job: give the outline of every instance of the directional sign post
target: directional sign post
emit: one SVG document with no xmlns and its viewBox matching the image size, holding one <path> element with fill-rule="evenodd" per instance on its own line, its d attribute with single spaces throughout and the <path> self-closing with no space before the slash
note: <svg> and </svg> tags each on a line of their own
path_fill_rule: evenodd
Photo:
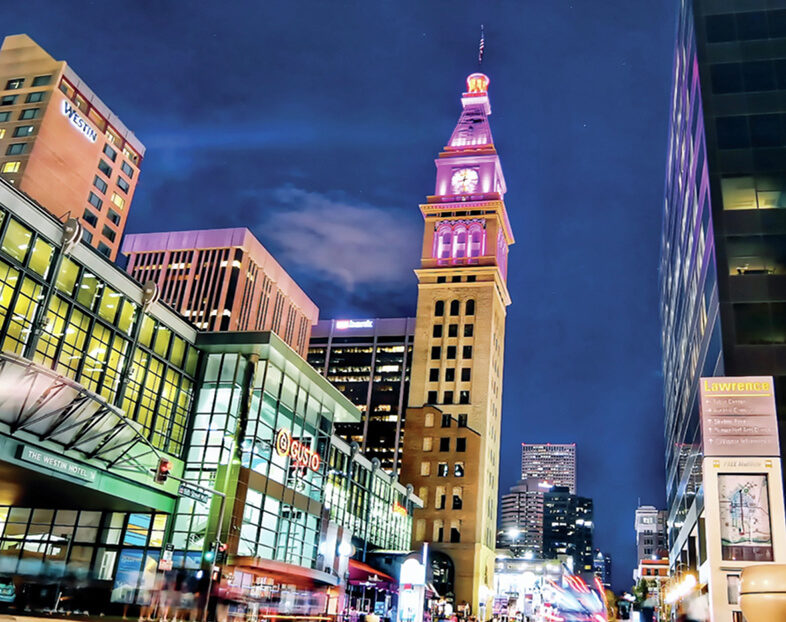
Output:
<svg viewBox="0 0 786 622">
<path fill-rule="evenodd" d="M 195 500 L 206 505 L 210 503 L 210 494 L 208 493 L 188 485 L 184 482 L 181 482 L 179 488 L 178 494 L 183 497 Z"/>
</svg>

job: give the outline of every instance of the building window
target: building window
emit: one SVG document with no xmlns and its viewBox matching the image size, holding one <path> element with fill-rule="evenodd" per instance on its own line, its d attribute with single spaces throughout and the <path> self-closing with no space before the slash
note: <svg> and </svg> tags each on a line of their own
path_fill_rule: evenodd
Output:
<svg viewBox="0 0 786 622">
<path fill-rule="evenodd" d="M 471 368 L 462 368 L 461 373 L 461 381 L 463 382 L 467 382 L 471 381 Z"/>
<path fill-rule="evenodd" d="M 450 540 L 451 543 L 460 543 L 460 530 L 459 521 L 451 521 Z"/>
<path fill-rule="evenodd" d="M 434 360 L 439 360 L 441 357 L 441 347 L 439 346 L 433 346 L 431 349 L 431 359 Z"/>
<path fill-rule="evenodd" d="M 435 317 L 442 317 L 444 314 L 444 308 L 445 304 L 443 300 L 438 300 L 435 304 L 435 311 L 434 313 Z"/>
<path fill-rule="evenodd" d="M 438 382 L 439 380 L 439 369 L 437 368 L 431 368 L 429 371 L 429 381 L 432 382 Z"/>
<path fill-rule="evenodd" d="M 109 144 L 105 144 L 105 146 L 103 150 L 103 153 L 108 157 L 114 162 L 115 162 L 117 157 L 117 153 Z"/>
<path fill-rule="evenodd" d="M 6 129 L 4 128 L 0 128 L 0 139 L 2 139 L 4 138 L 6 133 Z"/>
<path fill-rule="evenodd" d="M 453 345 L 451 345 L 446 347 L 446 358 L 450 360 L 456 359 L 457 353 L 457 347 Z"/>
<path fill-rule="evenodd" d="M 467 345 L 463 346 L 463 358 L 466 359 L 471 359 L 472 357 L 472 346 L 470 345 Z"/>
<path fill-rule="evenodd" d="M 122 172 L 126 175 L 131 179 L 133 178 L 134 172 L 131 166 L 126 162 L 122 162 L 121 167 Z"/>
<path fill-rule="evenodd" d="M 421 468 L 420 475 L 423 476 L 430 476 L 431 470 L 431 463 L 429 462 L 422 462 L 421 464 Z"/>
<path fill-rule="evenodd" d="M 467 278 L 467 282 L 476 282 L 476 275 L 468 275 Z"/>
<path fill-rule="evenodd" d="M 450 304 L 450 315 L 453 316 L 458 316 L 460 311 L 460 304 L 458 300 L 453 300 Z"/>
<path fill-rule="evenodd" d="M 460 391 L 459 402 L 461 404 L 470 404 L 470 395 L 469 391 Z"/>
<path fill-rule="evenodd" d="M 445 381 L 448 382 L 453 382 L 455 379 L 455 369 L 453 368 L 446 368 L 445 373 Z"/>
<path fill-rule="evenodd" d="M 22 154 L 26 152 L 27 144 L 25 143 L 17 143 L 9 145 L 6 151 L 6 155 L 17 155 Z"/>
<path fill-rule="evenodd" d="M 459 452 L 465 452 L 466 450 L 466 438 L 462 437 L 456 439 L 456 451 Z"/>
<path fill-rule="evenodd" d="M 457 337 L 458 335 L 458 324 L 450 324 L 448 327 L 448 337 Z"/>
<path fill-rule="evenodd" d="M 123 208 L 125 203 L 125 199 L 115 192 L 113 192 L 111 199 L 112 202 L 117 206 L 122 209 Z"/>
<path fill-rule="evenodd" d="M 51 83 L 52 75 L 43 75 L 34 77 L 31 87 L 45 86 Z"/>
<path fill-rule="evenodd" d="M 108 213 L 108 217 L 111 222 L 116 225 L 120 225 L 121 219 L 120 215 L 115 212 L 114 210 L 110 209 L 109 209 Z"/>
<path fill-rule="evenodd" d="M 423 440 L 422 449 L 425 453 L 426 452 L 432 451 L 433 447 L 433 437 L 424 437 Z"/>
<path fill-rule="evenodd" d="M 438 392 L 436 391 L 428 391 L 427 399 L 427 403 L 430 404 L 437 404 L 438 400 Z"/>
<path fill-rule="evenodd" d="M 124 193 L 128 193 L 129 189 L 130 189 L 130 185 L 126 180 L 121 177 L 118 177 L 117 181 L 117 185 Z"/>
<path fill-rule="evenodd" d="M 107 183 L 99 177 L 95 176 L 93 184 L 98 189 L 103 193 L 105 193 L 108 187 Z"/>
<path fill-rule="evenodd" d="M 452 280 L 453 283 L 457 283 L 462 281 L 462 277 L 460 276 L 453 276 L 451 280 Z"/>
<path fill-rule="evenodd" d="M 136 164 L 138 164 L 139 158 L 138 154 L 137 154 L 130 149 L 128 145 L 123 146 L 123 153 L 125 157 Z"/>
<path fill-rule="evenodd" d="M 466 302 L 466 309 L 465 313 L 469 316 L 473 316 L 475 313 L 475 301 L 471 299 Z"/>
<path fill-rule="evenodd" d="M 465 324 L 464 329 L 464 336 L 467 337 L 473 337 L 474 329 L 474 325 L 472 324 Z"/>
<path fill-rule="evenodd" d="M 452 423 L 452 419 L 450 414 L 443 414 L 441 420 L 441 427 L 444 428 L 450 428 Z"/>
<path fill-rule="evenodd" d="M 5 122 L 9 121 L 11 117 L 11 112 L 9 111 L 5 111 L 7 112 L 0 112 L 0 122 Z"/>
<path fill-rule="evenodd" d="M 436 542 L 442 542 L 444 538 L 444 525 L 442 520 L 435 520 L 433 527 L 433 536 L 432 540 Z"/>
<path fill-rule="evenodd" d="M 7 95 L 0 98 L 0 105 L 4 106 L 13 105 L 15 104 L 18 97 L 17 95 Z"/>
<path fill-rule="evenodd" d="M 438 477 L 448 477 L 449 471 L 449 467 L 448 463 L 444 462 L 440 462 L 439 464 L 438 462 L 438 474 L 437 472 Z"/>
<path fill-rule="evenodd" d="M 93 239 L 93 233 L 87 230 L 83 230 L 82 239 L 84 241 L 89 244 L 91 244 Z"/>
<path fill-rule="evenodd" d="M 457 477 L 464 477 L 465 468 L 464 466 L 464 462 L 458 462 L 454 464 L 454 476 Z"/>
<path fill-rule="evenodd" d="M 22 89 L 24 82 L 24 78 L 19 78 L 15 79 L 12 79 L 7 82 L 5 89 L 8 90 Z"/>
<path fill-rule="evenodd" d="M 39 92 L 33 92 L 28 94 L 25 100 L 26 103 L 35 103 L 42 102 L 44 95 L 44 90 Z"/>
<path fill-rule="evenodd" d="M 462 428 L 466 428 L 467 426 L 468 416 L 466 413 L 462 413 L 458 415 L 458 427 Z"/>
<path fill-rule="evenodd" d="M 443 333 L 443 326 L 440 324 L 436 324 L 434 325 L 433 326 L 433 330 L 432 334 L 433 338 L 441 338 Z"/>
<path fill-rule="evenodd" d="M 426 519 L 418 519 L 416 523 L 416 534 L 415 541 L 421 541 L 425 540 L 426 526 Z M 424 501 L 424 508 L 427 507 L 425 500 Z"/>
<path fill-rule="evenodd" d="M 454 510 L 459 510 L 463 509 L 463 491 L 462 487 L 453 487 L 452 496 L 453 497 L 452 508 Z"/>
<path fill-rule="evenodd" d="M 437 486 L 435 492 L 435 509 L 440 510 L 445 509 L 446 505 L 446 491 L 444 486 Z"/>
<path fill-rule="evenodd" d="M 434 413 L 430 412 L 425 414 L 424 423 L 424 427 L 434 427 Z"/>
<path fill-rule="evenodd" d="M 107 176 L 111 178 L 112 173 L 112 169 L 110 165 L 103 160 L 100 160 L 98 166 L 100 172 Z"/>
<path fill-rule="evenodd" d="M 19 119 L 22 120 L 30 120 L 35 119 L 39 116 L 40 108 L 30 108 L 21 111 Z"/>
<path fill-rule="evenodd" d="M 19 171 L 21 163 L 18 161 L 8 161 L 3 164 L 2 169 L 2 173 L 16 173 Z"/>
<path fill-rule="evenodd" d="M 454 396 L 453 391 L 445 391 L 444 396 L 443 403 L 446 404 L 453 404 Z"/>
<path fill-rule="evenodd" d="M 13 136 L 16 137 L 20 137 L 24 138 L 28 137 L 32 134 L 34 130 L 34 126 L 30 125 L 23 126 L 18 126 L 14 129 Z"/>
<path fill-rule="evenodd" d="M 439 451 L 442 452 L 449 452 L 450 450 L 450 438 L 440 438 L 440 442 Z"/>
<path fill-rule="evenodd" d="M 96 227 L 98 219 L 96 215 L 88 209 L 85 209 L 83 216 L 83 220 L 92 226 Z"/>
<path fill-rule="evenodd" d="M 91 191 L 88 199 L 89 203 L 96 207 L 99 211 L 102 209 L 103 201 L 96 194 Z"/>
<path fill-rule="evenodd" d="M 112 242 L 114 242 L 116 238 L 116 232 L 108 226 L 104 225 L 102 232 L 103 236 Z"/>
<path fill-rule="evenodd" d="M 446 277 L 444 276 L 438 276 L 437 279 L 437 283 L 439 284 L 446 283 Z"/>
</svg>

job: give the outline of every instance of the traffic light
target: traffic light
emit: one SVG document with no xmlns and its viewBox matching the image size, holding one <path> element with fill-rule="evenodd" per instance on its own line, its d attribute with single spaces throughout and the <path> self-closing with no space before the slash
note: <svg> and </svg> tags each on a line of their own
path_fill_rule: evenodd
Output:
<svg viewBox="0 0 786 622">
<path fill-rule="evenodd" d="M 211 547 L 210 549 L 206 550 L 203 554 L 203 560 L 204 562 L 212 564 L 215 558 L 215 550 Z"/>
<path fill-rule="evenodd" d="M 216 563 L 221 564 L 226 562 L 228 546 L 227 543 L 218 542 L 217 545 Z"/>
<path fill-rule="evenodd" d="M 167 479 L 170 474 L 172 467 L 172 462 L 165 458 L 161 458 L 159 461 L 157 469 L 156 469 L 154 481 L 161 484 L 165 483 Z"/>
</svg>

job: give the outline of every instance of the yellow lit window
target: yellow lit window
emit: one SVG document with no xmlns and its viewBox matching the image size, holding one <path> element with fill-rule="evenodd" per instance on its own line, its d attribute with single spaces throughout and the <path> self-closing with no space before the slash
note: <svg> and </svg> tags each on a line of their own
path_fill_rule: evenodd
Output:
<svg viewBox="0 0 786 622">
<path fill-rule="evenodd" d="M 21 162 L 17 161 L 10 161 L 3 164 L 2 171 L 4 173 L 15 173 L 19 171 Z"/>
<path fill-rule="evenodd" d="M 118 193 L 114 192 L 113 193 L 111 200 L 114 204 L 120 208 L 124 208 L 125 199 L 122 198 Z"/>
<path fill-rule="evenodd" d="M 0 130 L 0 139 L 4 138 L 6 131 L 6 130 L 7 129 L 3 128 L 1 129 Z"/>
</svg>

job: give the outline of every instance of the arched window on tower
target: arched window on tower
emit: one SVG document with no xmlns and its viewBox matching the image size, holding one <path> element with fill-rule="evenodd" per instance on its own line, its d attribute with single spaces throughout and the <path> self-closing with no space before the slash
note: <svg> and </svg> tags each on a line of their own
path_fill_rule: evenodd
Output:
<svg viewBox="0 0 786 622">
<path fill-rule="evenodd" d="M 475 314 L 475 300 L 471 299 L 466 301 L 466 315 L 470 315 L 470 316 Z"/>
<path fill-rule="evenodd" d="M 450 315 L 453 316 L 458 316 L 460 312 L 460 304 L 458 300 L 453 300 L 450 304 Z"/>
<path fill-rule="evenodd" d="M 438 300 L 435 304 L 435 309 L 434 313 L 435 317 L 440 317 L 444 316 L 444 311 L 445 305 L 444 301 L 440 300 Z"/>
<path fill-rule="evenodd" d="M 453 253 L 452 255 L 454 259 L 463 260 L 467 255 L 467 231 L 464 225 L 458 225 L 454 231 L 454 242 Z M 461 260 L 457 263 L 463 263 Z"/>
<path fill-rule="evenodd" d="M 451 226 L 445 222 L 437 229 L 434 252 L 434 256 L 438 261 L 438 265 L 446 265 L 451 256 L 452 248 L 453 234 Z"/>
<path fill-rule="evenodd" d="M 469 248 L 468 257 L 473 258 L 477 258 L 485 254 L 484 244 L 485 240 L 484 231 L 480 224 L 475 223 L 469 227 Z M 469 263 L 477 263 L 471 261 Z"/>
</svg>

